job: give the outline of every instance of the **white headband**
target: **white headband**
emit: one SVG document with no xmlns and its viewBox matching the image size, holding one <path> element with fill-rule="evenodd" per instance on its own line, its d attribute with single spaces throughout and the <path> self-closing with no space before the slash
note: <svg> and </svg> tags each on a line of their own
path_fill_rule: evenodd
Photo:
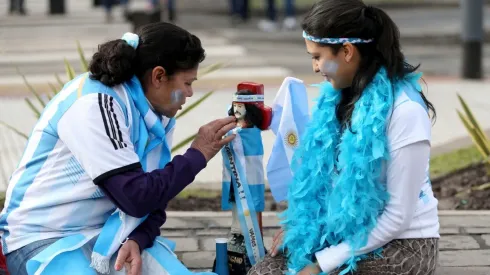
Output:
<svg viewBox="0 0 490 275">
<path fill-rule="evenodd" d="M 264 100 L 264 95 L 236 95 L 236 93 L 233 97 L 233 102 L 263 102 Z"/>
</svg>

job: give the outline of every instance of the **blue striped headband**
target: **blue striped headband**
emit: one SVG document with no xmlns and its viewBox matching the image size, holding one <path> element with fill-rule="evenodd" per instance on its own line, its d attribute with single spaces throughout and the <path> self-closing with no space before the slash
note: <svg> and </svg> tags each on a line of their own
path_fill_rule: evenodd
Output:
<svg viewBox="0 0 490 275">
<path fill-rule="evenodd" d="M 366 39 L 368 40 L 357 38 L 319 38 L 309 35 L 304 31 L 303 32 L 303 36 L 304 38 L 313 42 L 324 44 L 337 44 L 350 43 L 354 44 L 359 43 L 369 43 L 373 41 L 375 39 Z"/>
</svg>

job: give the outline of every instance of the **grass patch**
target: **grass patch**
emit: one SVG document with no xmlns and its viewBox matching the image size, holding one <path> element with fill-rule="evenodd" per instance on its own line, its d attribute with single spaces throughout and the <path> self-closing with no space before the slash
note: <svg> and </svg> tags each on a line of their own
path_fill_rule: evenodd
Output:
<svg viewBox="0 0 490 275">
<path fill-rule="evenodd" d="M 0 209 L 3 209 L 5 203 L 6 193 L 4 192 L 0 192 Z"/>
<path fill-rule="evenodd" d="M 186 189 L 177 195 L 177 198 L 180 198 L 185 199 L 190 197 L 205 198 L 215 198 L 221 196 L 221 190 L 217 190 L 197 189 L 193 188 L 191 189 Z"/>
<path fill-rule="evenodd" d="M 438 177 L 468 166 L 474 163 L 481 162 L 483 159 L 481 155 L 474 145 L 469 147 L 460 149 L 440 155 L 435 157 L 430 160 L 430 173 L 432 178 Z"/>
</svg>

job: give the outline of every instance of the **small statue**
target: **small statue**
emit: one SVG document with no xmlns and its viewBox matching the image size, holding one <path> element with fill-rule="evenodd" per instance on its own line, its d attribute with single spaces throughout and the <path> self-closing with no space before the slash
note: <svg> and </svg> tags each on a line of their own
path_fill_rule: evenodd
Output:
<svg viewBox="0 0 490 275">
<path fill-rule="evenodd" d="M 263 147 L 261 131 L 269 129 L 272 116 L 272 109 L 264 105 L 264 85 L 251 82 L 243 82 L 237 85 L 237 91 L 233 97 L 233 102 L 228 114 L 237 118 L 237 128 L 231 131 L 236 134 L 236 138 L 222 149 L 223 164 L 222 210 L 232 210 L 232 222 L 230 236 L 228 242 L 228 260 L 230 275 L 237 274 L 246 274 L 251 267 L 265 256 L 265 249 L 262 237 L 262 215 L 265 205 L 265 193 L 263 159 Z"/>
</svg>

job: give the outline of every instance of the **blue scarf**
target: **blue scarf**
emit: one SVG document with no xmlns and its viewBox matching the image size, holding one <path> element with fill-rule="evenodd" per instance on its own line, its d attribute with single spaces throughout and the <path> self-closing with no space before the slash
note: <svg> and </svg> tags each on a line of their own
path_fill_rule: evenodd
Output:
<svg viewBox="0 0 490 275">
<path fill-rule="evenodd" d="M 131 135 L 134 142 L 135 151 L 139 157 L 144 170 L 147 171 L 147 160 L 148 156 L 152 150 L 161 150 L 156 152 L 159 155 L 157 168 L 162 169 L 170 160 L 170 149 L 166 140 L 166 134 L 176 122 L 173 117 L 165 130 L 161 120 L 153 111 L 150 107 L 143 90 L 140 82 L 135 75 L 130 81 L 124 83 L 124 87 L 131 97 L 130 104 L 133 120 L 133 127 Z M 109 273 L 109 262 L 113 254 L 116 253 L 120 246 L 134 229 L 148 217 L 139 218 L 131 217 L 118 209 L 108 220 L 105 224 L 95 244 L 92 256 L 92 266 L 101 273 Z"/>
<path fill-rule="evenodd" d="M 289 187 L 288 200 L 288 208 L 281 214 L 285 230 L 284 244 L 289 262 L 288 268 L 297 272 L 312 263 L 314 253 L 332 245 L 347 242 L 354 251 L 366 245 L 371 230 L 375 227 L 377 218 L 382 212 L 389 199 L 385 180 L 381 174 L 384 161 L 389 160 L 389 151 L 386 133 L 388 117 L 396 97 L 394 91 L 399 91 L 402 84 L 408 82 L 420 91 L 420 87 L 417 82 L 422 74 L 410 74 L 405 78 L 393 83 L 388 79 L 385 68 L 381 68 L 356 102 L 352 117 L 351 131 L 347 127 L 341 134 L 341 126 L 336 117 L 335 110 L 341 98 L 341 92 L 333 88 L 330 83 L 320 84 L 320 95 L 300 145 L 293 156 L 292 169 L 294 177 Z M 356 256 L 352 253 L 342 274 L 355 270 L 357 262 L 367 256 Z"/>
</svg>

